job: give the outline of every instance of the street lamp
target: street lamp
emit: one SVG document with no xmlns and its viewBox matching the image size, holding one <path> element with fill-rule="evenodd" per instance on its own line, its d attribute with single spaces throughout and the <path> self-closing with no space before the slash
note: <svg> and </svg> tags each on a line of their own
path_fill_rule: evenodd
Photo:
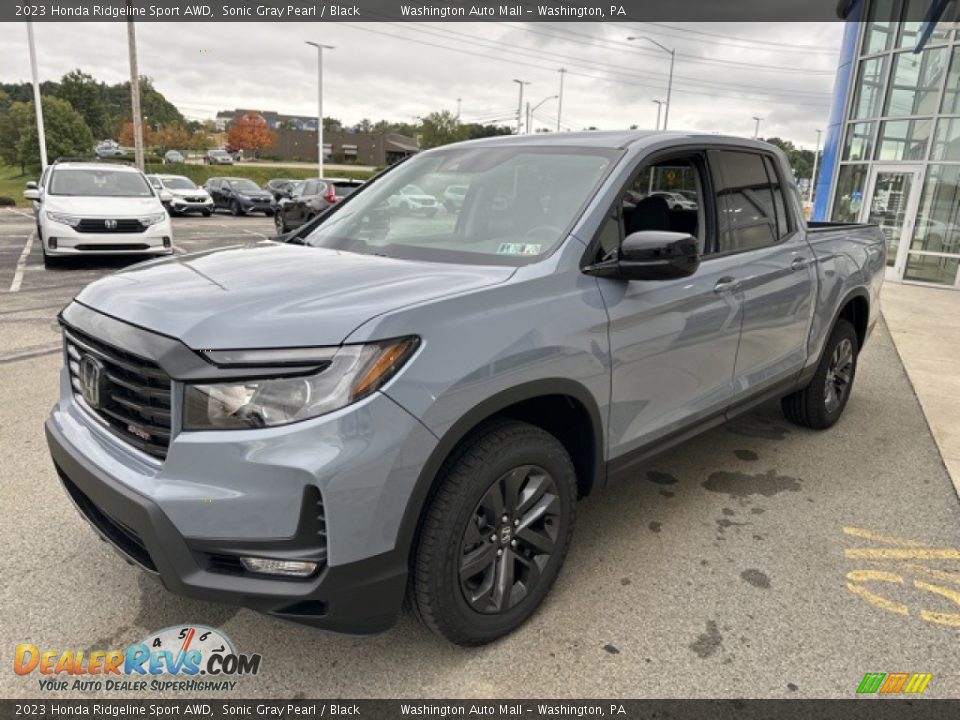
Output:
<svg viewBox="0 0 960 720">
<path fill-rule="evenodd" d="M 518 79 L 511 80 L 519 85 L 519 97 L 517 113 L 517 135 L 522 134 L 523 99 L 523 87 L 532 83 Z"/>
<path fill-rule="evenodd" d="M 670 55 L 670 65 L 666 101 L 666 107 L 664 115 L 663 129 L 666 130 L 668 126 L 669 116 L 670 111 L 675 59 L 676 50 L 667 47 L 652 38 L 645 36 L 631 36 L 627 38 L 628 41 L 645 40 L 651 43 Z"/>
<path fill-rule="evenodd" d="M 759 130 L 760 122 L 764 119 L 761 117 L 754 116 L 752 118 L 755 122 L 755 131 L 753 137 L 754 140 L 758 139 L 759 134 Z"/>
<path fill-rule="evenodd" d="M 660 100 L 652 100 L 653 103 L 657 104 L 658 107 L 657 112 L 656 130 L 660 130 L 660 123 L 661 111 L 664 101 Z"/>
<path fill-rule="evenodd" d="M 323 179 L 324 150 L 323 145 L 323 93 L 322 89 L 323 73 L 323 50 L 328 49 L 332 50 L 335 46 L 325 45 L 310 41 L 305 41 L 305 43 L 316 48 L 318 61 L 317 69 L 318 83 L 318 124 L 317 128 L 318 148 L 318 178 Z"/>
<path fill-rule="evenodd" d="M 33 27 L 33 22 L 26 22 L 27 31 L 32 82 L 35 111 L 38 132 L 39 148 L 41 163 L 41 169 L 46 170 L 48 162 L 46 147 L 44 122 L 38 74 L 36 54 Z"/>
<path fill-rule="evenodd" d="M 552 95 L 545 98 L 531 108 L 528 102 L 527 112 L 526 132 L 529 134 L 531 130 L 531 124 L 533 113 L 546 102 L 553 99 L 557 99 L 559 95 Z"/>
<path fill-rule="evenodd" d="M 821 137 L 822 129 L 816 129 L 817 138 L 814 156 L 813 168 L 810 187 L 809 196 L 810 203 L 814 201 L 815 187 L 817 178 L 818 158 L 820 150 Z"/>
</svg>

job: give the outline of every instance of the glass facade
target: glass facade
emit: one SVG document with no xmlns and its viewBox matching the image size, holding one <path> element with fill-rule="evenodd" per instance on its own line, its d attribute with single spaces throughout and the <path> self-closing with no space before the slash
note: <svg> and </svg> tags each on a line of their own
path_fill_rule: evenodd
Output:
<svg viewBox="0 0 960 720">
<path fill-rule="evenodd" d="M 919 6 L 929 7 L 929 0 L 870 0 L 862 23 L 850 75 L 853 80 L 837 137 L 837 158 L 825 211 L 832 220 L 844 222 L 872 222 L 881 225 L 888 242 L 888 278 L 960 288 L 960 29 L 958 23 L 942 22 L 933 30 L 921 53 L 915 52 L 921 26 Z"/>
</svg>

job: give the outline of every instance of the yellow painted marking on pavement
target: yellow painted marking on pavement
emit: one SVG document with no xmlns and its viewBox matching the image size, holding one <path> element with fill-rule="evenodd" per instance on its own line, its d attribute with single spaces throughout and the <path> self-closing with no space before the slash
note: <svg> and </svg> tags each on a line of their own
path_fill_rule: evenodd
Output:
<svg viewBox="0 0 960 720">
<path fill-rule="evenodd" d="M 908 564 L 904 567 L 913 571 L 914 572 L 923 573 L 944 581 L 960 585 L 960 574 L 953 573 L 936 569 L 918 565 Z"/>
<path fill-rule="evenodd" d="M 865 529 L 852 527 L 843 527 L 842 529 L 845 534 L 891 545 L 897 545 L 905 547 L 930 547 L 919 541 L 893 536 L 888 536 L 875 533 Z"/>
<path fill-rule="evenodd" d="M 854 570 L 847 573 L 847 579 L 853 582 L 879 581 L 902 584 L 904 583 L 903 577 L 895 573 L 876 570 Z"/>
<path fill-rule="evenodd" d="M 960 613 L 943 613 L 924 610 L 921 610 L 921 618 L 928 622 L 956 627 L 960 627 Z M 935 593 L 947 598 L 960 607 L 960 592 L 929 583 L 921 580 L 914 580 L 914 586 L 920 589 Z"/>
<path fill-rule="evenodd" d="M 879 608 L 905 616 L 909 615 L 909 611 L 906 605 L 894 602 L 873 593 L 861 586 L 850 583 L 845 584 L 849 590 L 860 597 L 867 602 Z"/>
<path fill-rule="evenodd" d="M 880 560 L 922 559 L 929 560 L 960 560 L 960 550 L 949 548 L 859 548 L 845 550 L 845 556 L 849 558 Z"/>
</svg>

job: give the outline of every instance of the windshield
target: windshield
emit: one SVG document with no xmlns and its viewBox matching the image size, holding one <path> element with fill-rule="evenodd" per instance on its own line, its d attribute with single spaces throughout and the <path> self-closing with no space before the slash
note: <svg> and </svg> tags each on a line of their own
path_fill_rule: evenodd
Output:
<svg viewBox="0 0 960 720">
<path fill-rule="evenodd" d="M 260 191 L 261 189 L 256 183 L 251 180 L 244 178 L 240 178 L 238 179 L 231 179 L 228 181 L 233 188 L 238 191 L 253 192 Z"/>
<path fill-rule="evenodd" d="M 105 169 L 64 169 L 55 170 L 51 179 L 49 191 L 51 195 L 99 197 L 149 197 L 154 195 L 150 186 L 142 174 L 134 172 Z"/>
<path fill-rule="evenodd" d="M 615 160 L 620 151 L 595 148 L 557 147 L 453 147 L 416 157 L 369 186 L 329 216 L 304 240 L 307 245 L 362 253 L 431 261 L 482 264 L 521 265 L 546 255 L 556 248 Z M 452 185 L 464 186 L 463 202 L 455 206 L 443 202 L 444 191 Z"/>
<path fill-rule="evenodd" d="M 165 186 L 169 189 L 187 190 L 191 189 L 195 189 L 198 187 L 191 180 L 185 177 L 174 177 L 165 179 L 164 182 Z"/>
</svg>

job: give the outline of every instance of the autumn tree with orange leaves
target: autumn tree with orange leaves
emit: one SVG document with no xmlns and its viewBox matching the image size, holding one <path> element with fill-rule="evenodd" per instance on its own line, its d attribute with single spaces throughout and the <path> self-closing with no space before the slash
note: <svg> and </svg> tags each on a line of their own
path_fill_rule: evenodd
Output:
<svg viewBox="0 0 960 720">
<path fill-rule="evenodd" d="M 119 145 L 126 147 L 132 147 L 135 145 L 133 124 L 132 122 L 126 122 L 122 127 L 119 136 Z M 151 129 L 147 124 L 143 124 L 142 128 L 144 145 L 149 146 L 152 141 L 151 137 L 152 133 Z"/>
<path fill-rule="evenodd" d="M 232 122 L 227 132 L 227 142 L 229 146 L 239 148 L 245 151 L 252 151 L 255 157 L 259 150 L 271 147 L 276 139 L 275 133 L 271 131 L 264 118 L 260 114 L 251 112 L 245 114 Z"/>
</svg>

